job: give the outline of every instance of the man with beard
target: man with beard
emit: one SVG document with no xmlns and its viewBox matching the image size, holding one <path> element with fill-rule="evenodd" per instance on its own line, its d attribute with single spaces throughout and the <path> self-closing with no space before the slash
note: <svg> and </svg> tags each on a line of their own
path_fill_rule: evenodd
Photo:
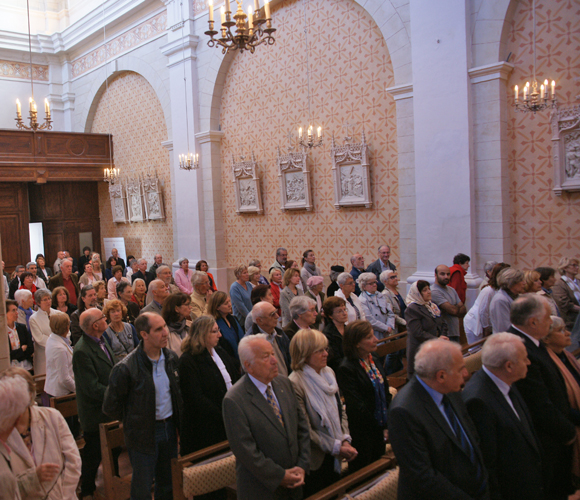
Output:
<svg viewBox="0 0 580 500">
<path fill-rule="evenodd" d="M 456 291 L 448 285 L 450 281 L 450 270 L 448 266 L 444 265 L 439 265 L 435 270 L 435 282 L 431 288 L 432 294 L 432 301 L 441 309 L 442 318 L 446 323 L 448 327 L 448 336 L 451 341 L 459 342 L 460 336 L 459 319 L 466 315 L 466 307 L 461 301 Z"/>
</svg>

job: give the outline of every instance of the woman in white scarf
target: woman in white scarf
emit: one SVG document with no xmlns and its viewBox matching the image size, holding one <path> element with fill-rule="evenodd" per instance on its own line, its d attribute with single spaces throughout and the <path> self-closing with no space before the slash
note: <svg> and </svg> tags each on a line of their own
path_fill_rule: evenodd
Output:
<svg viewBox="0 0 580 500">
<path fill-rule="evenodd" d="M 309 421 L 311 442 L 311 456 L 310 473 L 305 480 L 304 497 L 308 497 L 339 480 L 342 460 L 351 461 L 358 455 L 357 451 L 351 446 L 346 413 L 341 403 L 338 386 L 334 372 L 326 363 L 328 355 L 327 348 L 328 342 L 324 334 L 316 330 L 299 330 L 292 339 L 290 346 L 293 371 L 289 377 L 294 387 L 298 401 Z"/>
</svg>

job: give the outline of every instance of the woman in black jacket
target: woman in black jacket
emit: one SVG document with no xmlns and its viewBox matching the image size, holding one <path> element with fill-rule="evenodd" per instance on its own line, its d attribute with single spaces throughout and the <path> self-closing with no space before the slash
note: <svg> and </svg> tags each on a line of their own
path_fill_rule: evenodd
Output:
<svg viewBox="0 0 580 500">
<path fill-rule="evenodd" d="M 429 283 L 423 280 L 419 280 L 412 285 L 407 296 L 407 307 L 405 311 L 405 319 L 407 323 L 407 375 L 409 380 L 414 372 L 414 361 L 415 355 L 422 343 L 428 340 L 440 337 L 448 340 L 447 334 L 448 330 L 447 325 L 441 316 L 441 313 L 437 305 L 431 301 L 431 292 Z"/>
<path fill-rule="evenodd" d="M 228 389 L 238 380 L 239 376 L 232 359 L 218 344 L 221 334 L 214 318 L 209 316 L 201 316 L 192 323 L 189 332 L 182 345 L 183 353 L 179 360 L 178 370 L 184 405 L 184 424 L 181 436 L 181 456 L 185 455 L 223 441 L 227 440 L 222 414 L 222 401 Z"/>
<path fill-rule="evenodd" d="M 375 354 L 378 341 L 374 334 L 373 327 L 369 322 L 362 320 L 356 320 L 345 327 L 343 342 L 344 357 L 336 373 L 339 387 L 345 399 L 346 409 L 352 441 L 352 446 L 358 451 L 358 455 L 349 465 L 349 472 L 354 472 L 379 459 L 385 452 L 385 442 L 388 437 L 387 424 L 387 411 L 392 397 L 389 391 L 389 386 L 382 365 Z"/>
</svg>

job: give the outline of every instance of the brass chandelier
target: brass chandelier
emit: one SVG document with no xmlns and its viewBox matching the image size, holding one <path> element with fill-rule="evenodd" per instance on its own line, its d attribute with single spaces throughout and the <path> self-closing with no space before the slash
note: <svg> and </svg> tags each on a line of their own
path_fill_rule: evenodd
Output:
<svg viewBox="0 0 580 500">
<path fill-rule="evenodd" d="M 223 55 L 232 50 L 249 51 L 253 54 L 256 47 L 262 44 L 272 45 L 276 42 L 272 34 L 277 30 L 272 25 L 269 0 L 265 0 L 264 7 L 260 9 L 259 0 L 254 0 L 255 13 L 250 6 L 247 15 L 243 10 L 241 0 L 236 0 L 237 10 L 232 19 L 230 0 L 225 0 L 225 7 L 221 6 L 221 37 L 217 39 L 213 37 L 219 33 L 214 28 L 213 0 L 209 0 L 209 30 L 204 33 L 210 37 L 208 47 L 221 46 Z M 230 30 L 235 27 L 235 34 Z"/>
</svg>

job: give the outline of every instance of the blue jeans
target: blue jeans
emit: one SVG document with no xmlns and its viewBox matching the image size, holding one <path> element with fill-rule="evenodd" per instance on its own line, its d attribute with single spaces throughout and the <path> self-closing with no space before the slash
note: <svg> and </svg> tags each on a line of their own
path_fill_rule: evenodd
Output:
<svg viewBox="0 0 580 500">
<path fill-rule="evenodd" d="M 155 479 L 155 500 L 173 500 L 172 490 L 171 459 L 177 457 L 177 436 L 175 426 L 172 419 L 165 421 L 157 421 L 155 427 L 155 453 L 151 455 L 128 449 L 129 456 L 133 470 L 131 486 L 131 500 L 151 500 L 151 489 Z"/>
</svg>

